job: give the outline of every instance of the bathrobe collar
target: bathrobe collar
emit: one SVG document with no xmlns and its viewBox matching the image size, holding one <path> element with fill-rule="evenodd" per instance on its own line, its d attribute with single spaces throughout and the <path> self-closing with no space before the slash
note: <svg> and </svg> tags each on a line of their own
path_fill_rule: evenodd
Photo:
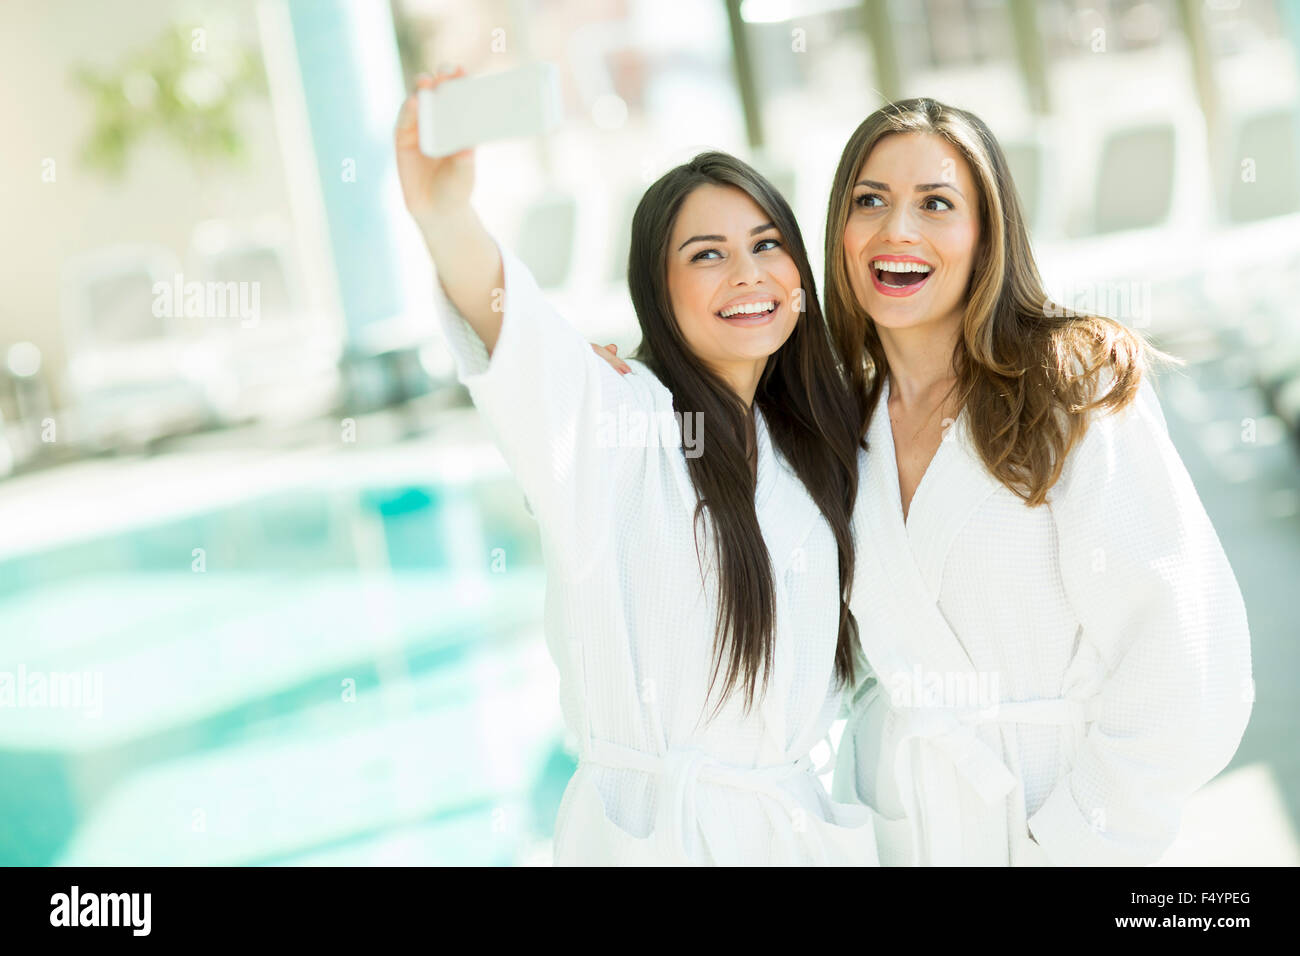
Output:
<svg viewBox="0 0 1300 956">
<path fill-rule="evenodd" d="M 965 407 L 946 432 L 913 497 L 906 523 L 903 518 L 894 444 L 888 409 L 890 390 L 887 378 L 868 430 L 869 451 L 864 453 L 868 480 L 861 484 L 858 506 L 869 541 L 865 545 L 879 561 L 857 561 L 864 573 L 883 573 L 890 582 L 890 590 L 907 608 L 924 609 L 925 626 L 917 621 L 915 644 L 927 666 L 958 672 L 971 668 L 970 658 L 936 606 L 947 553 L 957 533 L 1000 484 L 987 471 L 972 444 Z M 864 650 L 870 660 L 873 650 L 883 654 L 883 649 L 866 646 L 864 633 Z"/>
<path fill-rule="evenodd" d="M 998 824 L 1001 804 L 1017 782 L 1000 757 L 977 732 L 975 720 L 997 719 L 1002 704 L 970 698 L 980 687 L 976 667 L 937 603 L 941 577 L 948 551 L 958 531 L 1000 485 L 985 469 L 971 443 L 965 409 L 947 430 L 912 499 L 907 523 L 903 519 L 886 384 L 869 428 L 863 485 L 854 519 L 858 546 L 859 587 L 872 596 L 872 621 L 860 630 L 864 653 L 871 662 L 892 709 L 885 731 L 908 827 L 911 860 L 929 864 L 951 864 L 961 859 L 960 807 L 968 800 L 991 826 Z M 933 680 L 946 689 L 943 700 L 931 703 L 924 695 Z"/>
</svg>

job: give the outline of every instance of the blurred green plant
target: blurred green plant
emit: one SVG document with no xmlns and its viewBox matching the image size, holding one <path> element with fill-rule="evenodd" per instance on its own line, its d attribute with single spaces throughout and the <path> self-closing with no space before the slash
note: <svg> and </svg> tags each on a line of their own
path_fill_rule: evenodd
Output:
<svg viewBox="0 0 1300 956">
<path fill-rule="evenodd" d="M 126 56 L 118 67 L 105 72 L 83 64 L 72 68 L 73 83 L 90 98 L 94 125 L 80 155 L 87 166 L 119 179 L 125 172 L 131 151 L 150 135 L 160 135 L 200 165 L 209 161 L 239 161 L 245 157 L 245 144 L 236 124 L 237 107 L 248 97 L 266 95 L 266 81 L 260 55 L 248 47 L 209 46 L 206 29 L 176 24 L 165 30 L 155 42 Z"/>
</svg>

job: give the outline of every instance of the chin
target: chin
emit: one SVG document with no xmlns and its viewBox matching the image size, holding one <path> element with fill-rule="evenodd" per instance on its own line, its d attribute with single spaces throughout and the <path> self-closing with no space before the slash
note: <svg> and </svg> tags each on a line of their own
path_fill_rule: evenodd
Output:
<svg viewBox="0 0 1300 956">
<path fill-rule="evenodd" d="M 727 363 L 754 361 L 761 361 L 771 357 L 781 346 L 775 345 L 770 348 L 759 348 L 754 350 L 732 351 L 720 357 L 721 361 Z"/>
<path fill-rule="evenodd" d="M 924 323 L 924 317 L 919 315 L 903 313 L 889 308 L 875 309 L 868 308 L 867 311 L 873 322 L 878 326 L 891 329 L 902 329 L 916 326 Z"/>
<path fill-rule="evenodd" d="M 924 303 L 902 302 L 883 296 L 872 296 L 864 304 L 865 310 L 876 324 L 888 328 L 908 328 L 926 323 L 935 314 L 935 310 Z"/>
<path fill-rule="evenodd" d="M 793 330 L 787 330 L 784 334 L 768 336 L 762 343 L 756 343 L 752 353 L 745 357 L 756 360 L 769 357 L 781 349 L 789 339 Z"/>
</svg>

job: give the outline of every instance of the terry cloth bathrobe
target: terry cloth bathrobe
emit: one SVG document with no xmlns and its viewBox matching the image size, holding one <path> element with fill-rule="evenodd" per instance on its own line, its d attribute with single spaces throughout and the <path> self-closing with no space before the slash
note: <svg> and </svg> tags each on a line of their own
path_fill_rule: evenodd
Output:
<svg viewBox="0 0 1300 956">
<path fill-rule="evenodd" d="M 519 483 L 539 526 L 547 572 L 545 627 L 548 649 L 560 673 L 562 717 L 577 740 L 578 765 L 562 799 L 555 828 L 555 864 L 877 864 L 872 813 L 865 805 L 832 803 L 809 755 L 838 714 L 842 695 L 833 673 L 838 614 L 838 562 L 832 532 L 801 483 L 773 449 L 762 414 L 756 414 L 757 466 L 756 509 L 774 570 L 776 601 L 775 655 L 769 688 L 747 717 L 738 692 L 710 723 L 704 701 L 711 668 L 718 589 L 710 522 L 701 519 L 698 560 L 691 527 L 696 500 L 684 455 L 708 448 L 707 422 L 684 449 L 670 393 L 643 363 L 629 362 L 634 371 L 620 376 L 546 302 L 528 268 L 498 240 L 504 264 L 504 322 L 492 356 L 436 282 L 438 314 L 465 386 Z"/>
<path fill-rule="evenodd" d="M 1094 412 L 1086 437 L 1071 453 L 1046 505 L 1031 509 L 986 471 L 972 443 L 965 411 L 947 431 L 903 520 L 886 386 L 870 425 L 854 522 L 857 558 L 852 607 L 873 673 L 851 695 L 832 791 L 837 800 L 859 799 L 877 810 L 881 865 L 1141 865 L 1155 862 L 1176 838 L 1185 799 L 1224 767 L 1237 749 L 1253 702 L 1247 617 L 1236 580 L 1191 481 L 1172 444 L 1152 384 L 1144 379 L 1138 398 L 1118 414 Z"/>
</svg>

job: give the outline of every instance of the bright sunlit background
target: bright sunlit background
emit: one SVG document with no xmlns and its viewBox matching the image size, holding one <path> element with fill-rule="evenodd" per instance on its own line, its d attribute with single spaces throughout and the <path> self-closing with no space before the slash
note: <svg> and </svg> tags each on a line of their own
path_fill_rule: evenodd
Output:
<svg viewBox="0 0 1300 956">
<path fill-rule="evenodd" d="M 848 134 L 886 99 L 926 94 L 979 113 L 1010 155 L 1048 288 L 1058 300 L 1138 326 L 1189 363 L 1157 383 L 1175 442 L 1217 527 L 1246 599 L 1253 636 L 1257 704 L 1234 763 L 1192 801 L 1168 864 L 1300 864 L 1300 645 L 1295 602 L 1300 566 L 1300 3 L 1280 0 L 344 0 L 9 0 L 0 9 L 0 129 L 0 620 L 0 864 L 549 864 L 553 818 L 574 763 L 540 626 L 544 577 L 534 523 L 455 378 L 431 316 L 432 270 L 400 200 L 390 141 L 396 111 L 416 72 L 451 63 L 481 74 L 540 59 L 560 67 L 567 121 L 552 137 L 480 147 L 475 202 L 489 227 L 523 257 L 560 310 L 590 339 L 630 349 L 639 339 L 624 280 L 632 209 L 649 182 L 705 147 L 732 151 L 765 172 L 793 203 L 819 278 L 828 184 Z"/>
</svg>

